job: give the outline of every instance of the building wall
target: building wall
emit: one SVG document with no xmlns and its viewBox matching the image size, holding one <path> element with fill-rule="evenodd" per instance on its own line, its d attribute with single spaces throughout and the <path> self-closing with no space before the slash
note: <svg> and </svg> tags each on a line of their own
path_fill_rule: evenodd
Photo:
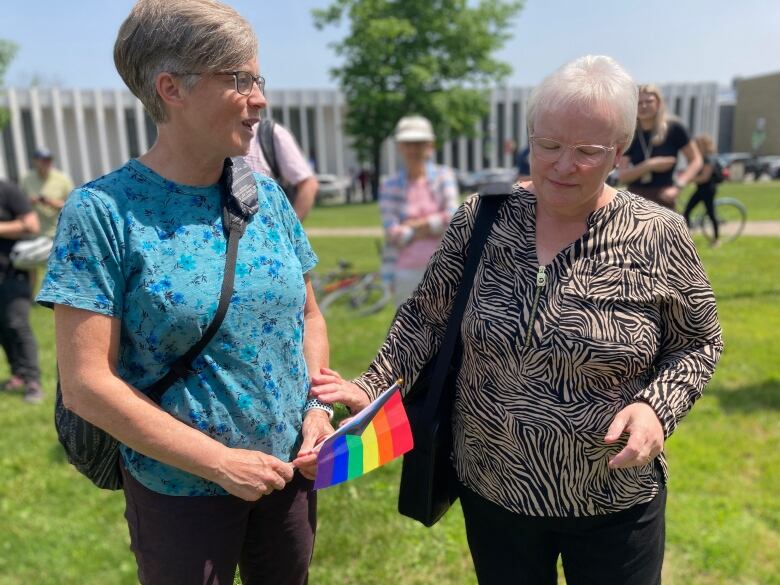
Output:
<svg viewBox="0 0 780 585">
<path fill-rule="evenodd" d="M 8 88 L 0 93 L 0 106 L 10 109 L 11 122 L 2 132 L 0 143 L 0 178 L 18 179 L 28 171 L 34 149 L 44 145 L 54 152 L 56 165 L 81 183 L 106 173 L 148 149 L 155 139 L 155 128 L 138 100 L 127 90 Z M 358 171 L 359 162 L 343 129 L 345 107 L 343 95 L 337 90 L 269 90 L 269 115 L 292 130 L 305 153 L 316 162 L 317 172 L 344 176 Z M 513 165 L 512 154 L 503 147 L 510 138 L 521 148 L 527 144 L 525 121 L 526 105 L 531 89 L 526 87 L 506 87 L 488 90 L 491 112 L 475 125 L 476 138 L 458 137 L 439 143 L 437 159 L 461 171 L 472 171 L 490 167 L 509 167 Z M 717 86 L 713 83 L 674 84 L 661 87 L 671 108 L 695 134 L 705 132 L 718 137 Z M 384 144 L 381 173 L 394 173 L 398 167 L 398 158 L 394 144 L 389 140 Z"/>
<path fill-rule="evenodd" d="M 759 118 L 765 118 L 766 139 L 755 154 L 761 155 L 780 154 L 780 72 L 774 74 L 751 78 L 737 80 L 735 84 L 737 96 L 737 100 L 734 118 L 734 151 L 741 152 L 752 152 L 752 136 Z"/>
</svg>

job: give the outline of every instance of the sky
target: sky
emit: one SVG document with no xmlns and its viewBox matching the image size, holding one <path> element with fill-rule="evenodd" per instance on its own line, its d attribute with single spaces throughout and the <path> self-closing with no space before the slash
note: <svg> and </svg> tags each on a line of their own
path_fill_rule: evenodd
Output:
<svg viewBox="0 0 780 585">
<path fill-rule="evenodd" d="M 497 55 L 514 68 L 508 84 L 514 86 L 532 86 L 565 62 L 585 54 L 608 54 L 622 63 L 638 82 L 714 82 L 728 87 L 735 77 L 751 77 L 780 71 L 780 0 L 526 0 L 525 6 L 512 23 L 513 37 Z M 17 42 L 20 48 L 6 75 L 4 84 L 23 88 L 35 82 L 43 86 L 90 88 L 115 88 L 124 86 L 113 65 L 112 49 L 118 27 L 133 5 L 133 0 L 3 0 L 0 12 L 0 38 Z M 316 31 L 311 15 L 312 8 L 327 6 L 329 0 L 226 0 L 252 23 L 260 42 L 260 66 L 269 87 L 281 89 L 307 89 L 336 87 L 328 71 L 340 63 L 329 44 L 345 35 L 346 26 Z"/>
</svg>

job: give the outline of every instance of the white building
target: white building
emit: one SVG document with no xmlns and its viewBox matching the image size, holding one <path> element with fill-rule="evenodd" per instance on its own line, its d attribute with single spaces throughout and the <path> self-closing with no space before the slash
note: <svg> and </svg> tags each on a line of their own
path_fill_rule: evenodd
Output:
<svg viewBox="0 0 780 585">
<path fill-rule="evenodd" d="M 8 88 L 0 91 L 0 106 L 10 110 L 10 123 L 3 129 L 0 144 L 0 177 L 18 181 L 29 169 L 33 150 L 44 145 L 54 152 L 56 165 L 70 175 L 76 183 L 81 183 L 106 173 L 146 150 L 154 141 L 157 131 L 138 100 L 128 90 L 34 88 Z M 343 133 L 344 99 L 339 90 L 268 90 L 269 115 L 292 130 L 303 150 L 316 163 L 317 171 L 343 176 L 356 171 L 358 164 L 348 136 Z M 512 166 L 511 154 L 502 147 L 511 138 L 521 147 L 526 145 L 525 117 L 526 103 L 531 88 L 495 88 L 490 91 L 490 113 L 476 127 L 477 138 L 458 138 L 442 143 L 437 154 L 439 161 L 463 171 L 471 171 L 489 167 Z M 693 134 L 705 133 L 718 137 L 718 86 L 714 83 L 672 84 L 662 87 L 670 111 L 678 115 Z M 394 172 L 397 166 L 395 147 L 389 140 L 385 145 L 381 173 Z"/>
</svg>

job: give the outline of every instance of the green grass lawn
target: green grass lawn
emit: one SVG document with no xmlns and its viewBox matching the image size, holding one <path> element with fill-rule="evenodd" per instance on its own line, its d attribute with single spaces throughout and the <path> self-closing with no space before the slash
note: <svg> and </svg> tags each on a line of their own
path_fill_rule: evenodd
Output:
<svg viewBox="0 0 780 585">
<path fill-rule="evenodd" d="M 724 183 L 719 186 L 718 193 L 719 197 L 736 197 L 744 203 L 748 210 L 748 220 L 752 221 L 765 220 L 780 220 L 780 181 L 764 183 Z M 355 227 L 380 226 L 380 219 L 378 205 L 374 203 L 352 205 L 348 207 L 341 205 L 320 206 L 315 208 L 305 222 L 305 227 L 312 228 Z M 687 200 L 694 191 L 693 187 L 688 187 L 682 194 L 679 208 L 681 212 Z"/>
<path fill-rule="evenodd" d="M 702 256 L 714 285 L 727 346 L 717 372 L 704 396 L 668 443 L 671 476 L 667 520 L 667 555 L 665 585 L 780 584 L 780 397 L 780 239 L 746 237 L 715 250 L 702 248 Z M 51 312 L 36 307 L 32 318 L 39 341 L 46 396 L 44 404 L 30 407 L 17 394 L 0 396 L 0 584 L 135 584 L 135 562 L 129 550 L 122 495 L 95 489 L 66 463 L 53 429 L 54 348 Z M 430 531 L 395 513 L 399 466 L 397 462 L 357 480 L 320 493 L 319 527 L 311 580 L 314 585 L 471 584 L 475 582 L 459 509 L 455 508 Z M 371 359 L 383 336 L 393 312 L 388 306 L 382 313 L 358 320 L 337 316 L 329 322 L 333 366 L 346 375 L 356 375 Z M 376 268 L 378 261 L 373 238 L 317 238 L 312 241 L 326 269 L 339 257 L 352 260 L 360 270 Z M 340 214 L 343 225 L 375 225 L 375 205 L 317 209 L 308 225 L 324 225 Z M 764 185 L 750 185 L 740 198 L 769 213 L 773 206 L 760 207 L 761 198 L 780 200 L 780 189 L 764 192 Z M 0 360 L 0 380 L 8 376 L 4 360 Z"/>
</svg>

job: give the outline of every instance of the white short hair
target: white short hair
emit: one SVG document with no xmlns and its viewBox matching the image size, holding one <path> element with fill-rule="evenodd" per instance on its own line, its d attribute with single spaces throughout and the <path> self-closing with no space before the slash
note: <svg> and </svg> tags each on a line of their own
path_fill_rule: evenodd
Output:
<svg viewBox="0 0 780 585">
<path fill-rule="evenodd" d="M 568 105 L 576 105 L 587 108 L 597 108 L 610 112 L 617 134 L 618 146 L 624 149 L 631 143 L 635 131 L 637 115 L 638 91 L 637 84 L 621 65 L 611 57 L 587 55 L 576 59 L 564 65 L 543 80 L 532 92 L 528 102 L 527 123 L 529 133 L 533 134 L 535 121 L 541 110 L 548 112 L 557 110 Z"/>
<path fill-rule="evenodd" d="M 140 100 L 155 123 L 166 122 L 167 113 L 156 88 L 156 76 L 162 72 L 178 73 L 185 72 L 203 73 L 234 69 L 257 56 L 257 40 L 250 24 L 232 8 L 214 0 L 138 0 L 130 14 L 120 27 L 114 48 L 114 59 L 117 70 L 129 88 Z M 192 87 L 197 80 L 196 76 L 184 76 L 185 87 Z"/>
</svg>

